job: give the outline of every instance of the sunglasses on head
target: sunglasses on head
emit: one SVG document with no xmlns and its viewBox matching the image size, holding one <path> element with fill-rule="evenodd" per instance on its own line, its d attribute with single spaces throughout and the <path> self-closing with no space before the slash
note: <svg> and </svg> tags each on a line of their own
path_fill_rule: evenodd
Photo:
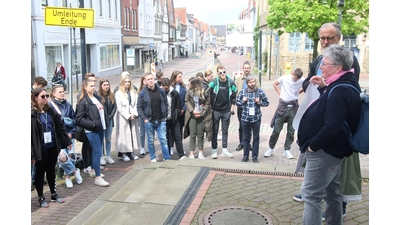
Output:
<svg viewBox="0 0 400 225">
<path fill-rule="evenodd" d="M 42 95 L 40 96 L 42 99 L 49 98 L 49 94 L 44 94 L 46 95 Z"/>
<path fill-rule="evenodd" d="M 226 74 L 226 71 L 221 71 L 217 73 L 221 75 L 222 74 Z"/>
</svg>

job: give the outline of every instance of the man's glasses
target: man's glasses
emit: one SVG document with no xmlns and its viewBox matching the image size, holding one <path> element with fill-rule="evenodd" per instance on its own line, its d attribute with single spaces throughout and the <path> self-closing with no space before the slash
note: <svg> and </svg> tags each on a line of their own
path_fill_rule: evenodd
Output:
<svg viewBox="0 0 400 225">
<path fill-rule="evenodd" d="M 324 42 L 326 39 L 326 41 L 330 41 L 334 39 L 335 37 L 336 36 L 333 36 L 329 37 L 322 37 L 318 38 L 320 39 L 320 41 Z"/>
<path fill-rule="evenodd" d="M 221 71 L 217 73 L 221 75 L 223 74 L 226 74 L 226 71 Z"/>
<path fill-rule="evenodd" d="M 44 94 L 46 95 L 42 95 L 40 96 L 42 99 L 49 98 L 49 94 Z"/>
</svg>

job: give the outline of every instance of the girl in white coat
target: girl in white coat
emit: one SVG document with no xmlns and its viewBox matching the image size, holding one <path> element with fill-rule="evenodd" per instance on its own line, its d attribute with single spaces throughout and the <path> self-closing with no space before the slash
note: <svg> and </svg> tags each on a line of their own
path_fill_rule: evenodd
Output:
<svg viewBox="0 0 400 225">
<path fill-rule="evenodd" d="M 139 157 L 134 154 L 134 149 L 139 149 L 139 126 L 140 128 L 137 109 L 137 100 L 138 96 L 137 92 L 133 88 L 132 82 L 129 76 L 122 76 L 120 82 L 119 86 L 119 90 L 116 92 L 115 97 L 117 107 L 116 122 L 116 149 L 118 152 L 118 157 L 125 161 L 129 161 L 132 159 L 138 159 Z"/>
</svg>

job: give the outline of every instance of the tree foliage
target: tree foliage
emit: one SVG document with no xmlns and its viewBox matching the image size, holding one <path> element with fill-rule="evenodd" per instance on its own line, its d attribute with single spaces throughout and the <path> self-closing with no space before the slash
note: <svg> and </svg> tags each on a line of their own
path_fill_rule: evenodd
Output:
<svg viewBox="0 0 400 225">
<path fill-rule="evenodd" d="M 337 8 L 339 0 L 269 0 L 270 7 L 268 16 L 265 18 L 269 28 L 277 30 L 279 35 L 283 33 L 289 33 L 294 32 L 307 33 L 309 37 L 313 40 L 314 44 L 313 58 L 317 58 L 318 40 L 319 42 L 318 30 L 322 24 L 329 22 L 338 22 L 340 8 L 342 11 L 341 27 L 342 27 L 342 35 L 356 35 L 368 32 L 369 22 L 369 0 L 345 0 L 345 7 Z"/>
</svg>

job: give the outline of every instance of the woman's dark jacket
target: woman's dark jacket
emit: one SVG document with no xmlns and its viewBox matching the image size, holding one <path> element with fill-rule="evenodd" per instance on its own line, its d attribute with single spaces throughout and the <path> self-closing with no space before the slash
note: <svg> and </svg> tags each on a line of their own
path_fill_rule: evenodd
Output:
<svg viewBox="0 0 400 225">
<path fill-rule="evenodd" d="M 171 96 L 171 115 L 172 123 L 175 124 L 178 122 L 178 116 L 182 109 L 182 102 L 181 102 L 179 93 L 174 89 L 173 90 L 171 86 L 171 90 L 172 89 L 170 94 Z"/>
<path fill-rule="evenodd" d="M 64 124 L 66 132 L 72 135 L 73 138 L 75 136 L 76 126 L 76 115 L 74 110 L 71 104 L 65 99 L 64 99 L 61 101 L 59 101 L 53 98 L 52 101 L 57 105 L 61 112 L 61 113 L 64 117 L 68 117 L 72 119 L 74 121 L 74 125 L 73 127 L 69 127 Z M 53 105 L 50 103 L 47 104 L 54 109 Z"/>
<path fill-rule="evenodd" d="M 77 125 L 87 130 L 95 132 L 100 132 L 98 131 L 104 130 L 102 124 L 100 115 L 99 111 L 97 107 L 87 95 L 85 95 L 77 105 L 76 113 L 77 121 Z"/>
<path fill-rule="evenodd" d="M 114 98 L 114 103 L 112 103 L 109 97 L 110 96 L 105 95 L 107 96 L 102 96 L 100 97 L 104 98 L 104 103 L 102 99 L 101 103 L 103 104 L 104 108 L 104 113 L 106 120 L 105 122 L 107 129 L 110 125 L 110 120 L 112 120 L 113 128 L 114 126 L 114 116 L 116 112 L 117 108 L 116 105 L 115 100 Z"/>
<path fill-rule="evenodd" d="M 321 94 L 320 97 L 310 104 L 304 113 L 300 121 L 298 132 L 298 138 L 300 149 L 302 152 L 306 151 L 308 146 L 314 151 L 322 150 L 331 155 L 338 158 L 343 158 L 351 155 L 352 151 L 349 146 L 349 140 L 343 128 L 344 121 L 347 121 L 350 127 L 352 133 L 355 133 L 358 125 L 361 111 L 361 102 L 359 94 L 349 87 L 339 87 L 334 90 L 328 100 L 327 97 L 328 93 L 336 84 L 347 83 L 354 85 L 359 89 L 361 89 L 353 73 L 348 72 L 331 84 L 319 90 Z"/>
<path fill-rule="evenodd" d="M 42 161 L 42 145 L 44 138 L 43 127 L 40 121 L 39 117 L 40 113 L 31 108 L 31 159 L 33 160 Z M 57 111 L 56 112 L 53 108 L 49 108 L 47 112 L 52 119 L 54 131 L 56 147 L 57 147 L 58 151 L 67 147 L 72 144 L 72 143 L 64 127 L 64 123 Z"/>
</svg>

